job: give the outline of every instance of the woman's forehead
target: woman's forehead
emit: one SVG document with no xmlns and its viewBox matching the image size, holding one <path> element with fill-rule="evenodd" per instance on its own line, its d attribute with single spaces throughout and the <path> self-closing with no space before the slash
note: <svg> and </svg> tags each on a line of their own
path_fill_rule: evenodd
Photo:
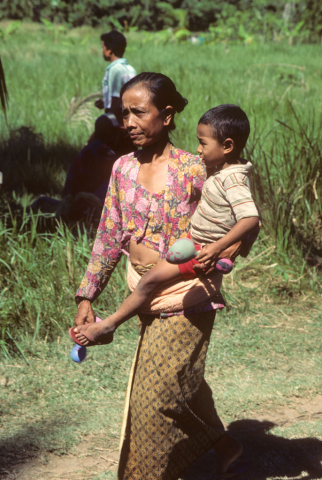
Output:
<svg viewBox="0 0 322 480">
<path fill-rule="evenodd" d="M 125 91 L 122 97 L 122 101 L 123 105 L 136 106 L 143 105 L 147 106 L 148 105 L 153 105 L 155 106 L 153 100 L 152 102 L 152 97 L 151 93 L 144 84 L 138 84 L 129 89 Z"/>
</svg>

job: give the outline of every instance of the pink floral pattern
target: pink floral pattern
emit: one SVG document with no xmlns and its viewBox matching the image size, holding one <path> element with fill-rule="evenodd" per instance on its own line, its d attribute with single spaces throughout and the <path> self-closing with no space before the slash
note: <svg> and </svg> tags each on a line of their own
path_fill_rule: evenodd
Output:
<svg viewBox="0 0 322 480">
<path fill-rule="evenodd" d="M 186 237 L 190 228 L 190 219 L 195 210 L 200 197 L 203 184 L 206 178 L 206 173 L 204 165 L 199 157 L 178 149 L 172 146 L 168 166 L 167 183 L 164 191 L 159 193 L 150 193 L 136 181 L 140 166 L 139 162 L 135 153 L 130 154 L 122 157 L 115 162 L 94 246 L 87 270 L 76 296 L 80 296 L 92 300 L 97 298 L 107 283 L 115 267 L 126 247 L 131 239 L 143 243 L 159 252 L 161 258 L 164 258 L 167 251 L 177 239 Z"/>
</svg>

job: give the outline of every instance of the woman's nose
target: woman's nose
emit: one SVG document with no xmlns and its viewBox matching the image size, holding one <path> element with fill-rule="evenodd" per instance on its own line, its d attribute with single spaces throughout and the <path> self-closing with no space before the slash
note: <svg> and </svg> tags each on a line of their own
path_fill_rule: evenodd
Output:
<svg viewBox="0 0 322 480">
<path fill-rule="evenodd" d="M 128 128 L 132 128 L 136 127 L 135 117 L 130 113 L 127 117 L 125 123 L 126 123 L 126 127 Z"/>
</svg>

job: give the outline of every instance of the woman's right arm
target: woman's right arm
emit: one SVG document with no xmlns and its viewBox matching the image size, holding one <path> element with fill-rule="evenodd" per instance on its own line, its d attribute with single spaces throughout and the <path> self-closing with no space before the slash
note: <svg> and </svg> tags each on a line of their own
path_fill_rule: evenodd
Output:
<svg viewBox="0 0 322 480">
<path fill-rule="evenodd" d="M 100 294 L 108 283 L 110 277 L 122 254 L 121 250 L 122 228 L 122 216 L 121 212 L 119 191 L 117 179 L 117 169 L 119 162 L 118 160 L 114 165 L 109 187 L 105 200 L 101 218 L 91 256 L 88 266 L 75 298 L 78 305 L 78 309 L 74 324 L 80 325 L 86 323 L 92 323 L 95 319 L 91 304 Z"/>
</svg>

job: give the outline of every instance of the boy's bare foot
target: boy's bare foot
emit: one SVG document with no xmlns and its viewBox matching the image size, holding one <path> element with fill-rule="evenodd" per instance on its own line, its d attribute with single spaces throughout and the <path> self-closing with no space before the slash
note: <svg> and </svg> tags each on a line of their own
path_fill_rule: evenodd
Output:
<svg viewBox="0 0 322 480">
<path fill-rule="evenodd" d="M 84 346 L 101 345 L 108 344 L 113 341 L 113 334 L 116 328 L 108 325 L 103 321 L 89 324 L 85 324 L 74 328 L 75 336 L 80 344 Z"/>
<path fill-rule="evenodd" d="M 216 478 L 217 480 L 224 479 L 228 479 L 235 476 L 235 474 L 233 471 L 230 476 L 227 471 L 232 463 L 236 461 L 240 456 L 242 454 L 243 448 L 241 443 L 226 433 L 221 438 L 214 446 L 217 458 L 216 468 L 217 472 Z M 223 475 L 221 478 L 221 473 Z"/>
</svg>

